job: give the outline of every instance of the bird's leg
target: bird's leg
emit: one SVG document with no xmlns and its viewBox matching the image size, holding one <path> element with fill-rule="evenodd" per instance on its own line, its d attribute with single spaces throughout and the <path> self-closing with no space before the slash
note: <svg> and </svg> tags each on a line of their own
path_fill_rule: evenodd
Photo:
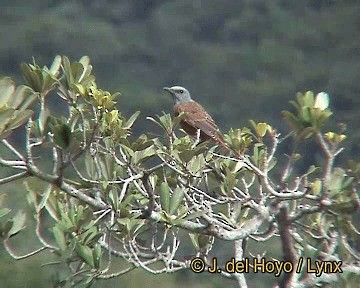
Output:
<svg viewBox="0 0 360 288">
<path fill-rule="evenodd" d="M 195 141 L 191 147 L 191 149 L 194 149 L 200 142 L 200 138 L 201 130 L 199 129 L 197 129 L 196 133 L 196 137 Z"/>
</svg>

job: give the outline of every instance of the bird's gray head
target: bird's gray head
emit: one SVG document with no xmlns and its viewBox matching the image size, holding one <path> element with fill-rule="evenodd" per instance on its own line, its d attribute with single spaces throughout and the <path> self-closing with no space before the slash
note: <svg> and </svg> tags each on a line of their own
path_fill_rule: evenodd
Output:
<svg viewBox="0 0 360 288">
<path fill-rule="evenodd" d="M 189 92 L 186 88 L 179 86 L 174 86 L 170 88 L 166 87 L 163 88 L 163 89 L 171 94 L 174 100 L 175 105 L 186 102 L 191 102 L 192 100 Z"/>
</svg>

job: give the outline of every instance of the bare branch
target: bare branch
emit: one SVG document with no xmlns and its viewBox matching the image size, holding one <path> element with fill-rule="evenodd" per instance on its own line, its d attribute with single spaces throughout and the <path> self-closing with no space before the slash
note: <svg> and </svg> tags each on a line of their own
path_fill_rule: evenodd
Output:
<svg viewBox="0 0 360 288">
<path fill-rule="evenodd" d="M 18 180 L 19 179 L 24 178 L 28 176 L 28 174 L 25 170 L 25 172 L 23 172 L 16 174 L 0 179 L 0 185 L 3 184 Z"/>
</svg>

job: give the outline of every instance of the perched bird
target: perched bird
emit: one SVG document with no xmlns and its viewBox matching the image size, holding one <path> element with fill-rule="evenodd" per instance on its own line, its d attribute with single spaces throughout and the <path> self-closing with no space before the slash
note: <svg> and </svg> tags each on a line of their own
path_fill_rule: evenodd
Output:
<svg viewBox="0 0 360 288">
<path fill-rule="evenodd" d="M 166 87 L 162 88 L 171 94 L 173 98 L 174 102 L 174 108 L 173 106 L 174 115 L 177 116 L 184 112 L 183 118 L 179 121 L 181 126 L 185 131 L 188 134 L 192 137 L 200 141 L 206 141 L 210 140 L 214 142 L 226 150 L 230 150 L 224 139 L 215 122 L 206 110 L 198 103 L 192 100 L 191 96 L 188 90 L 180 86 L 174 86 L 170 88 Z"/>
</svg>

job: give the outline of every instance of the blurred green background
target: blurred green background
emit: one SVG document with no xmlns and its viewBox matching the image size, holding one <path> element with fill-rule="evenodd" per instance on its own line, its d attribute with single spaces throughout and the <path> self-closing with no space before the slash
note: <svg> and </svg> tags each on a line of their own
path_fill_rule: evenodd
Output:
<svg viewBox="0 0 360 288">
<path fill-rule="evenodd" d="M 84 55 L 90 56 L 99 87 L 114 92 L 119 90 L 122 94 L 117 107 L 127 116 L 138 110 L 143 111 L 135 127 L 135 134 L 154 130 L 154 126 L 144 118 L 173 109 L 170 97 L 162 91 L 162 86 L 181 85 L 189 89 L 194 99 L 202 104 L 212 114 L 222 131 L 247 125 L 249 118 L 267 122 L 286 134 L 286 128 L 279 117 L 282 110 L 289 108 L 288 101 L 293 99 L 296 92 L 310 90 L 315 92 L 326 91 L 330 96 L 330 107 L 335 113 L 333 131 L 337 122 L 346 122 L 350 138 L 346 144 L 346 155 L 358 160 L 360 148 L 359 116 L 360 100 L 360 0 L 310 0 L 298 1 L 276 0 L 123 0 L 72 0 L 66 1 L 36 0 L 30 1 L 0 0 L 0 76 L 10 76 L 22 83 L 19 65 L 23 62 L 31 62 L 33 56 L 39 65 L 49 65 L 56 54 L 66 55 L 75 60 Z M 1 246 L 0 251 L 0 287 L 50 287 L 54 266 L 40 268 L 40 263 L 53 258 L 45 253 L 22 262 L 13 262 Z M 232 282 L 210 275 L 196 275 L 190 272 L 172 275 L 152 276 L 139 270 L 107 283 L 98 283 L 95 287 L 137 287 L 141 286 L 154 287 L 211 287 L 231 287 Z M 26 207 L 23 185 L 13 185 L 0 186 L 0 193 L 8 192 L 6 204 L 12 207 Z M 27 247 L 34 247 L 35 237 L 30 229 L 13 241 L 22 244 L 25 252 Z M 253 277 L 250 287 L 261 287 L 262 276 Z M 28 219 L 30 228 L 34 219 Z M 231 255 L 231 249 L 225 253 Z"/>
</svg>

